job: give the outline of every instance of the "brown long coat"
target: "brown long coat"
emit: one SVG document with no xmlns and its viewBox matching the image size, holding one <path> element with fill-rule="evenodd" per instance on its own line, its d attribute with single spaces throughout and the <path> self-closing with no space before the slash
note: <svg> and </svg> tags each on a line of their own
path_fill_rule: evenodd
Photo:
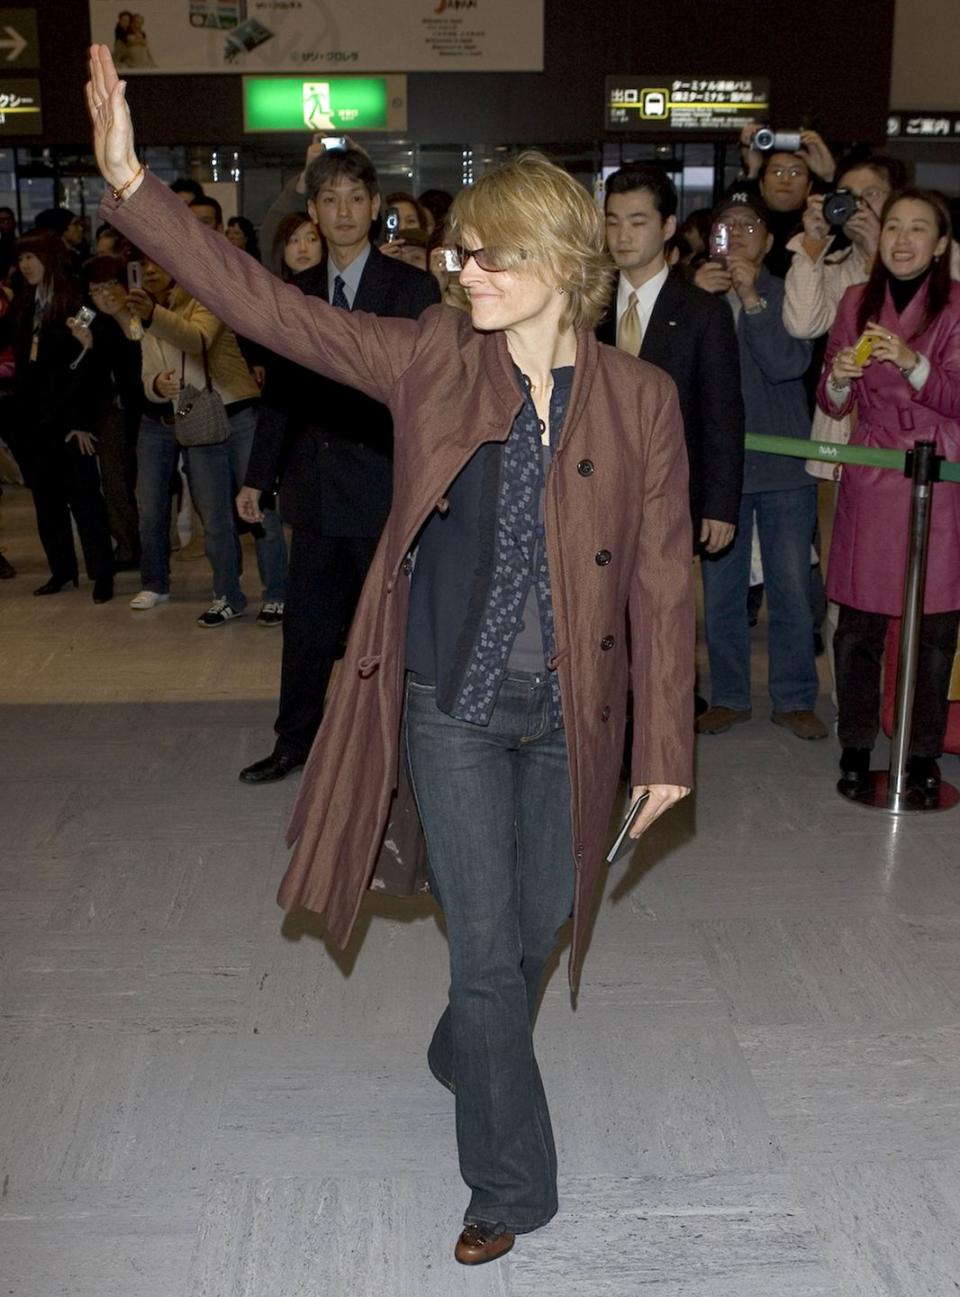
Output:
<svg viewBox="0 0 960 1297">
<path fill-rule="evenodd" d="M 200 224 L 166 188 L 150 177 L 122 206 L 105 199 L 104 217 L 172 272 L 187 289 L 236 331 L 389 405 L 395 426 L 394 501 L 353 622 L 341 675 L 304 772 L 287 837 L 295 849 L 278 897 L 283 907 L 317 910 L 336 942 L 346 944 L 371 879 L 397 782 L 409 584 L 405 559 L 423 525 L 480 443 L 506 438 L 522 402 L 503 335 L 476 332 L 467 315 L 448 307 L 432 307 L 416 322 L 342 312 L 285 284 Z M 571 778 L 576 889 L 570 977 L 578 977 L 592 893 L 605 869 L 603 857 L 621 760 L 629 674 L 634 702 L 632 782 L 692 786 L 693 600 L 686 455 L 676 389 L 664 372 L 596 341 L 590 332 L 579 336 L 574 387 L 546 488 L 545 529 L 557 635 L 555 667 L 559 674 Z"/>
</svg>

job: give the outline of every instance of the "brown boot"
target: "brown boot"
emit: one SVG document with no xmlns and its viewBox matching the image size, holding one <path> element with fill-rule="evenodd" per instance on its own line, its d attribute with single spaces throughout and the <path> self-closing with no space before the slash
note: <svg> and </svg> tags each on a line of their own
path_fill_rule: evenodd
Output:
<svg viewBox="0 0 960 1297">
<path fill-rule="evenodd" d="M 717 734 L 727 731 L 735 725 L 745 723 L 751 719 L 752 713 L 751 709 L 743 710 L 738 710 L 722 706 L 712 706 L 695 719 L 695 732 L 703 734 Z"/>
<path fill-rule="evenodd" d="M 812 710 L 797 710 L 782 712 L 774 711 L 771 715 L 771 721 L 790 730 L 796 737 L 807 740 L 814 740 L 826 738 L 828 734 L 827 728 Z"/>
<path fill-rule="evenodd" d="M 515 1236 L 500 1222 L 495 1224 L 483 1223 L 467 1223 L 460 1235 L 455 1248 L 455 1259 L 463 1265 L 479 1265 L 494 1260 L 508 1252 L 514 1246 Z"/>
</svg>

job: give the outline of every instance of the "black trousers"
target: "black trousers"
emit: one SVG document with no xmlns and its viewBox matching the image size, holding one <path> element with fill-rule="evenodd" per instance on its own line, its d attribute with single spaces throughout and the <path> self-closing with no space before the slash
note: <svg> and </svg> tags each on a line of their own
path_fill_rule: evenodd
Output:
<svg viewBox="0 0 960 1297">
<path fill-rule="evenodd" d="M 280 707 L 275 727 L 277 737 L 275 751 L 293 760 L 305 760 L 322 719 L 325 695 L 334 663 L 340 655 L 378 539 L 371 537 L 328 537 L 293 527 L 289 551 L 287 589 L 282 630 L 283 640 Z"/>
<path fill-rule="evenodd" d="M 82 547 L 88 577 L 94 581 L 111 576 L 114 570 L 113 554 L 106 505 L 102 494 L 96 456 L 83 455 L 74 442 L 59 444 L 54 442 L 33 458 L 26 472 L 27 481 L 32 491 L 40 539 L 49 565 L 52 578 L 61 582 L 78 579 L 78 566 L 71 523 L 71 514 L 76 523 Z"/>
<path fill-rule="evenodd" d="M 98 452 L 103 493 L 106 503 L 110 531 L 116 543 L 116 560 L 126 565 L 138 563 L 140 554 L 139 517 L 136 493 L 137 470 L 136 433 L 130 438 L 128 424 L 128 414 L 113 406 L 97 421 Z"/>
<path fill-rule="evenodd" d="M 841 605 L 834 643 L 836 685 L 839 706 L 838 735 L 844 747 L 872 748 L 879 730 L 881 669 L 888 616 Z M 941 756 L 948 717 L 948 689 L 960 624 L 960 610 L 925 615 L 921 618 L 919 656 L 910 755 L 933 758 Z"/>
</svg>

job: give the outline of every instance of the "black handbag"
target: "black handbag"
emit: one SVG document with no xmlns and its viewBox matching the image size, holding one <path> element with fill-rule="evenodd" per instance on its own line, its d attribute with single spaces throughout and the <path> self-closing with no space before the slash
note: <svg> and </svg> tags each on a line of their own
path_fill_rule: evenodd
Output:
<svg viewBox="0 0 960 1297">
<path fill-rule="evenodd" d="M 174 404 L 174 426 L 176 440 L 180 446 L 187 448 L 225 443 L 230 434 L 229 419 L 221 397 L 213 388 L 210 374 L 206 343 L 202 337 L 202 352 L 205 381 L 205 387 L 199 390 L 191 384 L 184 384 L 186 353 L 182 353 L 181 390 Z"/>
</svg>

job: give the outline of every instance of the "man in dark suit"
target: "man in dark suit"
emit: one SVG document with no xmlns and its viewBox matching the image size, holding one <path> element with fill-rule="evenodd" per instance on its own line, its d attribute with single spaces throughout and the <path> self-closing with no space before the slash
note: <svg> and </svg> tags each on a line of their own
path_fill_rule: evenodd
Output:
<svg viewBox="0 0 960 1297">
<path fill-rule="evenodd" d="M 597 331 L 598 339 L 631 351 L 668 372 L 678 388 L 690 466 L 690 503 L 695 544 L 703 555 L 717 554 L 732 542 L 740 505 L 744 449 L 744 408 L 741 394 L 738 346 L 731 312 L 724 302 L 690 284 L 680 273 L 668 270 L 664 247 L 676 232 L 677 192 L 665 173 L 653 166 L 631 163 L 610 175 L 604 188 L 608 247 L 620 271 L 616 297 Z"/>
<path fill-rule="evenodd" d="M 259 424 L 237 509 L 248 522 L 260 518 L 260 494 L 275 491 L 278 478 L 280 516 L 292 527 L 287 594 L 284 611 L 281 693 L 274 752 L 239 773 L 246 783 L 276 782 L 304 763 L 321 720 L 326 690 L 390 507 L 392 491 L 392 422 L 387 408 L 358 391 L 284 361 L 269 365 Z M 380 200 L 376 170 L 364 151 L 353 146 L 322 152 L 310 161 L 306 173 L 309 211 L 325 240 L 326 254 L 320 264 L 295 279 L 303 293 L 316 295 L 343 309 L 414 319 L 441 297 L 434 277 L 380 253 L 370 242 L 370 231 L 379 214 Z"/>
</svg>

